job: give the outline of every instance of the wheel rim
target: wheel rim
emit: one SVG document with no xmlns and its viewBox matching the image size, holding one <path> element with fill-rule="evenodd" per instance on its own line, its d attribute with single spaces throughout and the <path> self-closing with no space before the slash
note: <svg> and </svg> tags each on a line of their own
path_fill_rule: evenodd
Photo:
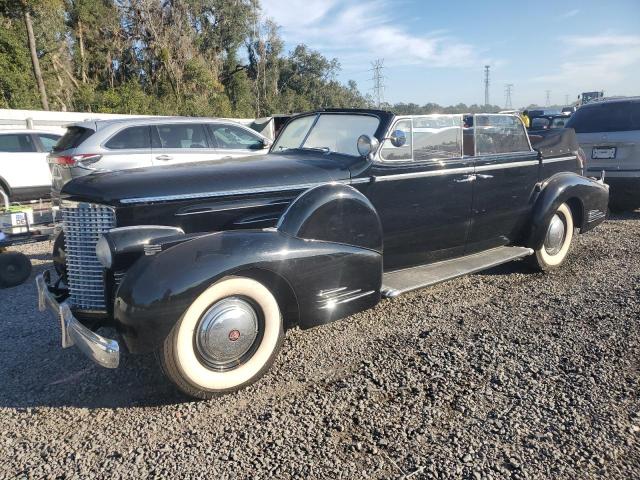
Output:
<svg viewBox="0 0 640 480">
<path fill-rule="evenodd" d="M 564 218 L 556 213 L 551 220 L 545 237 L 544 248 L 549 255 L 555 255 L 561 251 L 563 246 L 566 235 L 566 226 Z"/>
<path fill-rule="evenodd" d="M 262 320 L 259 311 L 253 303 L 244 298 L 234 296 L 225 298 L 212 305 L 201 318 L 196 328 L 195 335 L 195 345 L 198 356 L 206 365 L 213 369 L 222 371 L 234 368 L 243 363 L 250 358 L 259 343 L 259 334 Z"/>
</svg>

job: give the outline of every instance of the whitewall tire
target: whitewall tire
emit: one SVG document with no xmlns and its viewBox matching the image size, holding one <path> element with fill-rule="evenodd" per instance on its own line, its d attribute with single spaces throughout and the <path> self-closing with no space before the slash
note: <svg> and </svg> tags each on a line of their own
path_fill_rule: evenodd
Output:
<svg viewBox="0 0 640 480">
<path fill-rule="evenodd" d="M 210 398 L 219 394 L 234 391 L 253 383 L 265 373 L 274 361 L 281 346 L 284 335 L 283 323 L 279 306 L 276 299 L 267 287 L 255 280 L 244 277 L 227 277 L 211 286 L 196 298 L 165 340 L 160 356 L 161 366 L 168 377 L 186 394 L 199 398 Z"/>
<path fill-rule="evenodd" d="M 572 213 L 568 205 L 564 202 L 556 211 L 550 220 L 547 228 L 543 245 L 530 257 L 533 265 L 537 270 L 548 271 L 558 268 L 563 264 L 567 257 L 571 248 L 574 234 L 574 225 Z"/>
</svg>

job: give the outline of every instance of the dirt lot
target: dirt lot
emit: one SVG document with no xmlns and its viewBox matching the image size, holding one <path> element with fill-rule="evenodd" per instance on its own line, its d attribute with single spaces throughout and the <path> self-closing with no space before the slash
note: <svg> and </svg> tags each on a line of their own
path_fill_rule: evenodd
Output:
<svg viewBox="0 0 640 480">
<path fill-rule="evenodd" d="M 306 478 L 507 478 L 574 479 L 593 478 L 640 479 L 640 212 L 614 217 L 596 231 L 578 238 L 569 263 L 559 272 L 548 275 L 532 273 L 519 262 L 403 296 L 341 322 L 306 332 L 291 330 L 275 366 L 265 378 L 245 391 L 206 402 L 189 402 L 165 382 L 152 357 L 126 357 L 117 371 L 96 367 L 74 349 L 59 349 L 59 327 L 51 314 L 38 314 L 33 282 L 0 293 L 0 478 Z M 47 243 L 23 248 L 40 271 L 49 265 Z"/>
</svg>

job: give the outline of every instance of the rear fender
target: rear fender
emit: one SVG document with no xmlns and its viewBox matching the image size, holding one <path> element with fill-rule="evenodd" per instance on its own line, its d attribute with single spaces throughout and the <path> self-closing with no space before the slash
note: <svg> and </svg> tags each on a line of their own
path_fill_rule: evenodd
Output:
<svg viewBox="0 0 640 480">
<path fill-rule="evenodd" d="M 607 186 L 599 182 L 571 172 L 565 172 L 554 175 L 544 182 L 535 204 L 531 225 L 531 230 L 527 244 L 532 248 L 537 249 L 542 247 L 546 234 L 546 230 L 549 222 L 561 204 L 568 203 L 573 213 L 575 226 L 583 233 L 592 229 L 605 220 L 606 216 L 609 192 Z"/>
<path fill-rule="evenodd" d="M 316 188 L 303 193 L 282 216 L 277 229 L 228 231 L 208 234 L 175 245 L 155 255 L 140 258 L 127 273 L 117 292 L 114 307 L 114 318 L 130 351 L 134 353 L 150 352 L 158 348 L 176 323 L 196 297 L 212 284 L 226 277 L 245 272 L 268 272 L 265 278 L 280 278 L 292 293 L 291 300 L 296 302 L 295 308 L 281 304 L 281 310 L 298 312 L 297 324 L 303 329 L 330 322 L 374 306 L 379 301 L 382 275 L 381 231 L 359 232 L 355 225 L 380 227 L 377 215 L 366 199 L 357 191 L 344 185 L 328 185 L 327 189 Z M 360 219 L 334 219 L 333 215 L 349 215 L 357 210 Z"/>
</svg>

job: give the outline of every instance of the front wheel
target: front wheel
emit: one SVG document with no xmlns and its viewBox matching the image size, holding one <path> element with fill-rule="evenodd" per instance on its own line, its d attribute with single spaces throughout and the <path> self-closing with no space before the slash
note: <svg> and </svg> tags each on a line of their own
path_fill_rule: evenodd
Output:
<svg viewBox="0 0 640 480">
<path fill-rule="evenodd" d="M 211 398 L 219 394 L 235 391 L 253 383 L 265 373 L 274 361 L 281 346 L 284 335 L 283 323 L 279 306 L 271 291 L 258 281 L 243 277 L 229 277 L 212 285 L 196 298 L 165 340 L 159 356 L 162 369 L 172 382 L 186 394 L 201 399 Z"/>
<path fill-rule="evenodd" d="M 561 205 L 556 211 L 549 222 L 543 245 L 529 258 L 533 267 L 538 270 L 547 271 L 559 268 L 564 262 L 571 248 L 574 232 L 574 224 L 572 215 L 569 207 L 566 203 Z"/>
</svg>

